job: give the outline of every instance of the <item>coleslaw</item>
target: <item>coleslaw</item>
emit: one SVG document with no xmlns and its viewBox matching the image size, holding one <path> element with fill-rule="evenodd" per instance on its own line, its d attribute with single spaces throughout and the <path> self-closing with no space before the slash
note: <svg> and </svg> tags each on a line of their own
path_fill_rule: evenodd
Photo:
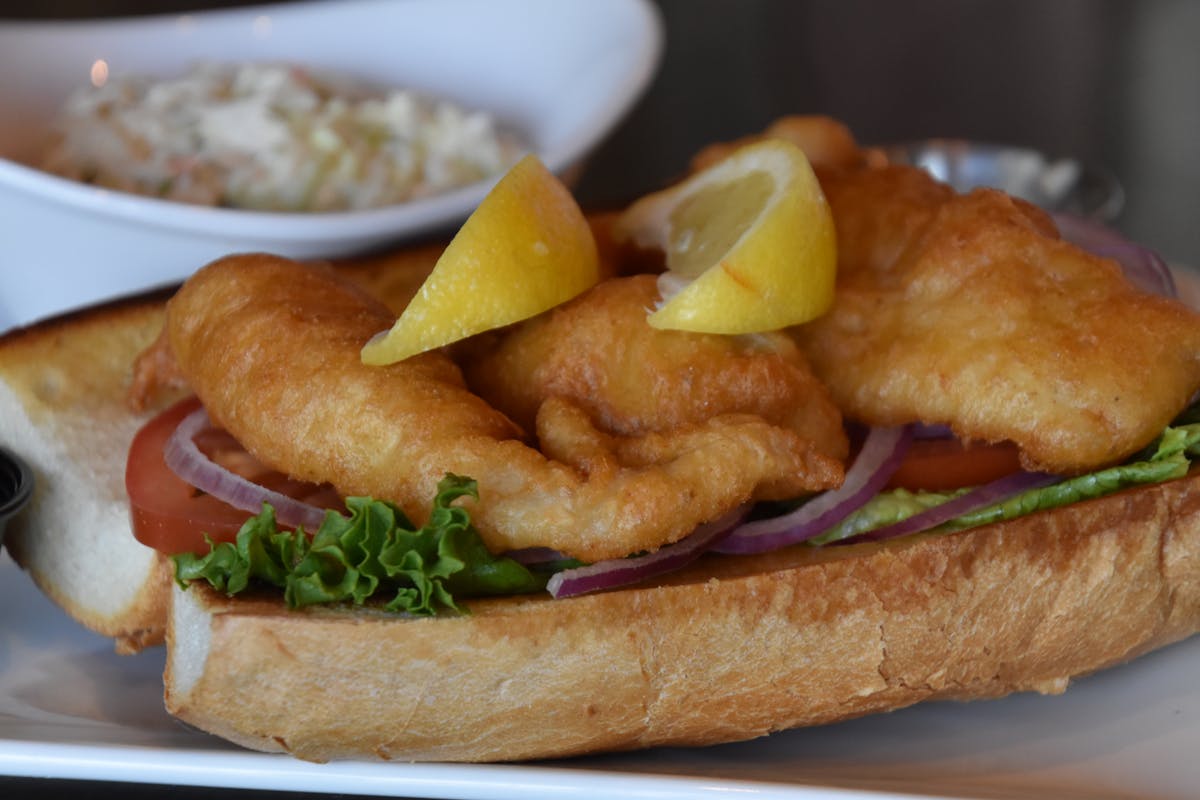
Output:
<svg viewBox="0 0 1200 800">
<path fill-rule="evenodd" d="M 209 62 L 196 64 L 177 77 L 163 79 L 134 75 L 102 80 L 73 92 L 62 109 L 41 167 L 58 175 L 112 189 L 193 204 L 276 211 L 337 211 L 379 207 L 445 191 L 502 173 L 524 152 L 522 143 L 487 114 L 407 90 L 385 91 L 333 75 L 320 75 L 290 64 Z"/>
</svg>

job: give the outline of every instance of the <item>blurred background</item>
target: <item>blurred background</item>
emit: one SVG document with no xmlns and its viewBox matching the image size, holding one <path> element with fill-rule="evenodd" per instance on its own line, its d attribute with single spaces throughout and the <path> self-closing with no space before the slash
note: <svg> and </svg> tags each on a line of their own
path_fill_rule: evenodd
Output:
<svg viewBox="0 0 1200 800">
<path fill-rule="evenodd" d="M 1126 203 L 1116 226 L 1179 264 L 1200 265 L 1200 46 L 1200 2 L 1188 0 L 930 0 L 653 0 L 664 21 L 666 44 L 660 71 L 648 93 L 594 156 L 578 188 L 582 202 L 593 207 L 615 206 L 678 175 L 694 152 L 706 143 L 758 131 L 776 117 L 791 113 L 827 113 L 848 123 L 862 142 L 876 144 L 930 137 L 961 137 L 1036 148 L 1053 157 L 1070 156 L 1113 171 L 1126 188 Z M 138 14 L 246 4 L 228 0 L 47 0 L 35 4 L 0 0 L 0 18 L 61 18 Z"/>
<path fill-rule="evenodd" d="M 1033 147 L 1055 157 L 1070 156 L 1111 169 L 1126 187 L 1126 206 L 1117 226 L 1159 249 L 1170 260 L 1200 265 L 1200 46 L 1200 4 L 1191 0 L 1009 0 L 918 0 L 895 4 L 876 0 L 659 0 L 666 25 L 666 53 L 658 79 L 637 109 L 597 155 L 581 191 L 602 201 L 619 201 L 625 186 L 615 177 L 623 172 L 650 180 L 666 178 L 703 144 L 760 129 L 775 117 L 789 113 L 826 113 L 846 121 L 862 142 L 875 144 L 931 137 L 960 137 Z"/>
</svg>

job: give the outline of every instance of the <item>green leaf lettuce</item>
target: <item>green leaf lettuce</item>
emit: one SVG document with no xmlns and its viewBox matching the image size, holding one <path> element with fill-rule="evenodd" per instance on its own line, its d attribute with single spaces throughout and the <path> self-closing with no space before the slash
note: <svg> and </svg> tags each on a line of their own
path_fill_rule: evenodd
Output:
<svg viewBox="0 0 1200 800">
<path fill-rule="evenodd" d="M 245 522 L 233 543 L 211 543 L 207 555 L 181 554 L 174 557 L 176 581 L 182 586 L 201 579 L 217 590 L 232 595 L 243 591 L 256 582 L 283 588 L 286 603 L 294 608 L 315 604 L 346 602 L 361 605 L 373 598 L 383 599 L 388 610 L 428 616 L 443 610 L 462 611 L 454 598 L 532 592 L 544 588 L 545 580 L 512 559 L 492 556 L 471 523 L 468 510 L 451 504 L 461 496 L 478 497 L 474 480 L 448 474 L 439 484 L 429 521 L 417 529 L 399 508 L 390 503 L 361 497 L 346 498 L 347 516 L 330 511 L 311 539 L 303 529 L 289 531 L 278 528 L 273 508 L 265 503 L 260 513 Z"/>
<path fill-rule="evenodd" d="M 1035 512 L 1057 508 L 1084 500 L 1101 497 L 1126 488 L 1162 482 L 1184 476 L 1190 467 L 1189 456 L 1200 456 L 1200 423 L 1168 427 L 1156 442 L 1129 462 L 1094 472 L 1065 479 L 1049 486 L 1031 489 L 948 521 L 932 530 L 947 532 L 1013 519 Z M 814 545 L 829 544 L 895 523 L 954 498 L 960 493 L 910 492 L 898 489 L 878 495 L 828 531 L 809 541 Z"/>
</svg>

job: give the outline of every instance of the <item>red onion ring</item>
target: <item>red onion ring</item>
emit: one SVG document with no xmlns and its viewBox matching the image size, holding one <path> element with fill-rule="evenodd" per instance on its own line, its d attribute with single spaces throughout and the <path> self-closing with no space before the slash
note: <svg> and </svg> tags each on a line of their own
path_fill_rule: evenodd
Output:
<svg viewBox="0 0 1200 800">
<path fill-rule="evenodd" d="M 750 522 L 740 526 L 713 548 L 715 552 L 731 554 L 746 554 L 766 552 L 807 540 L 824 532 L 871 499 L 883 489 L 902 461 L 911 442 L 913 432 L 910 425 L 888 428 L 871 427 L 860 451 L 840 488 L 823 493 L 789 514 Z"/>
<path fill-rule="evenodd" d="M 586 566 L 560 571 L 551 576 L 546 588 L 554 598 L 563 598 L 640 582 L 680 569 L 697 558 L 734 530 L 748 512 L 748 507 L 740 507 L 718 519 L 700 526 L 692 533 L 683 539 L 646 555 L 600 561 Z"/>
<path fill-rule="evenodd" d="M 183 480 L 235 508 L 257 515 L 262 509 L 263 502 L 273 505 L 279 524 L 289 527 L 303 527 L 311 532 L 317 530 L 325 518 L 326 510 L 257 484 L 215 463 L 199 449 L 193 440 L 196 435 L 212 425 L 206 411 L 200 408 L 183 419 L 172 434 L 164 448 L 164 460 L 168 467 Z"/>
<path fill-rule="evenodd" d="M 1025 491 L 1050 485 L 1061 480 L 1061 476 L 1046 473 L 1030 472 L 1018 472 L 997 479 L 941 504 L 894 523 L 841 540 L 838 545 L 868 541 L 879 541 L 917 533 L 935 527 L 965 514 L 988 506 Z"/>
<path fill-rule="evenodd" d="M 1178 291 L 1172 274 L 1166 262 L 1154 251 L 1129 240 L 1112 229 L 1075 215 L 1062 213 L 1052 215 L 1063 239 L 1072 243 L 1095 255 L 1115 260 L 1120 264 L 1129 280 L 1144 291 L 1172 298 L 1178 298 Z"/>
</svg>

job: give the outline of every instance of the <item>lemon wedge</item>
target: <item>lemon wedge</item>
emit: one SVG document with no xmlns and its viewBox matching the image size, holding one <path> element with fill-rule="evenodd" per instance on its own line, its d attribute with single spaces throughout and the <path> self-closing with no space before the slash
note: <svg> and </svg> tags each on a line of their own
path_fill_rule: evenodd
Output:
<svg viewBox="0 0 1200 800">
<path fill-rule="evenodd" d="M 616 238 L 665 251 L 667 271 L 659 278 L 660 303 L 647 319 L 653 327 L 723 334 L 742 334 L 776 330 L 808 321 L 824 313 L 832 304 L 836 272 L 836 234 L 829 207 L 805 154 L 793 144 L 780 140 L 769 140 L 746 146 L 677 185 L 642 198 L 625 210 L 615 225 Z"/>
<path fill-rule="evenodd" d="M 599 281 L 598 250 L 592 231 L 571 193 L 534 155 L 528 155 L 518 162 L 497 183 L 455 235 L 408 306 L 390 329 L 377 334 L 361 349 L 361 360 L 368 365 L 384 365 L 537 315 L 576 296 Z"/>
</svg>

